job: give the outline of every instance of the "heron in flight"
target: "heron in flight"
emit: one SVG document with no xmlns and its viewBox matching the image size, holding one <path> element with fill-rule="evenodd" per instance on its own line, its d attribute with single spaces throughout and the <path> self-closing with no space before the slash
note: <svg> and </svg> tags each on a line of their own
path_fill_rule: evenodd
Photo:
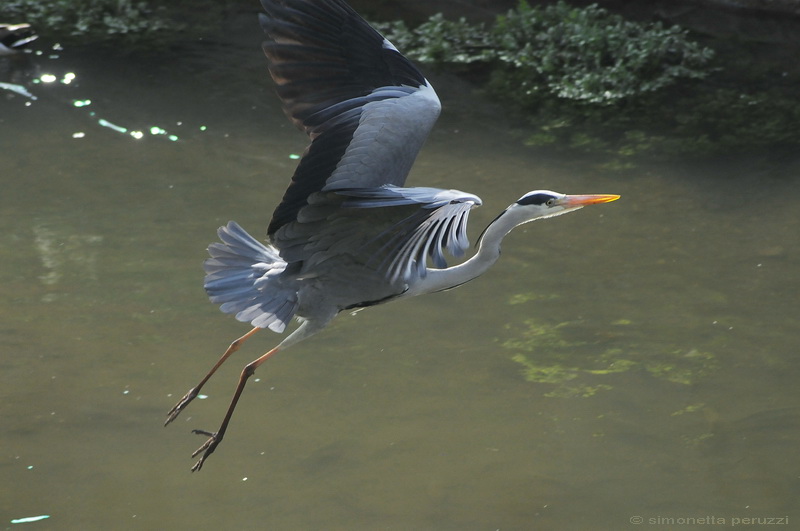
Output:
<svg viewBox="0 0 800 531">
<path fill-rule="evenodd" d="M 232 221 L 218 230 L 220 242 L 209 245 L 204 286 L 212 302 L 254 327 L 231 344 L 207 375 L 168 412 L 165 426 L 180 414 L 224 361 L 257 331 L 266 328 L 281 334 L 295 317 L 301 324 L 279 344 L 244 367 L 222 423 L 216 431 L 192 430 L 209 438 L 191 457 L 202 454 L 191 470 L 198 471 L 222 441 L 248 378 L 269 358 L 322 330 L 342 310 L 362 308 L 403 298 L 450 289 L 482 275 L 499 257 L 502 238 L 518 225 L 618 199 L 618 195 L 568 195 L 546 190 L 529 191 L 501 212 L 479 237 L 476 252 L 468 259 L 448 268 L 444 253 L 460 258 L 469 247 L 466 232 L 469 211 L 482 203 L 479 197 L 470 193 L 426 187 L 404 187 L 405 179 L 442 106 L 433 88 L 417 68 L 342 0 L 262 0 L 261 24 L 268 38 L 263 46 L 270 71 L 287 116 L 312 139 L 267 227 L 268 244 L 264 245 Z"/>
</svg>

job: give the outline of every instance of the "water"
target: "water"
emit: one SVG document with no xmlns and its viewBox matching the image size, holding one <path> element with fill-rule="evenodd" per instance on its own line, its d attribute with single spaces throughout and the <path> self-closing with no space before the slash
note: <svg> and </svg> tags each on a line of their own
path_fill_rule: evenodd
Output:
<svg viewBox="0 0 800 531">
<path fill-rule="evenodd" d="M 266 77 L 258 27 L 248 24 L 221 42 L 199 42 L 152 57 L 122 57 L 75 50 L 36 59 L 28 76 L 56 75 L 52 84 L 25 83 L 38 101 L 0 92 L 0 270 L 4 303 L 0 308 L 0 412 L 2 419 L 0 518 L 5 529 L 19 527 L 10 520 L 45 515 L 50 518 L 26 525 L 42 529 L 624 529 L 639 518 L 649 529 L 696 528 L 700 517 L 730 526 L 736 518 L 786 518 L 795 526 L 800 485 L 796 449 L 800 442 L 797 357 L 798 271 L 797 159 L 732 157 L 709 164 L 644 165 L 626 174 L 597 170 L 593 162 L 545 158 L 530 151 L 493 107 L 453 79 L 433 74 L 446 110 L 408 182 L 471 191 L 485 200 L 470 220 L 473 239 L 501 208 L 530 189 L 548 188 L 571 193 L 620 193 L 622 200 L 519 229 L 505 241 L 503 258 L 488 274 L 461 289 L 340 316 L 326 332 L 269 361 L 248 385 L 224 442 L 199 474 L 191 474 L 189 454 L 204 441 L 189 429 L 216 429 L 242 366 L 273 346 L 279 336 L 262 331 L 231 359 L 173 425 L 161 427 L 166 412 L 211 366 L 230 341 L 248 329 L 209 304 L 202 289 L 202 260 L 218 226 L 233 218 L 255 234 L 262 234 L 306 141 L 283 117 Z M 69 85 L 60 82 L 68 71 L 77 75 Z M 119 127 L 144 133 L 138 141 Z"/>
</svg>

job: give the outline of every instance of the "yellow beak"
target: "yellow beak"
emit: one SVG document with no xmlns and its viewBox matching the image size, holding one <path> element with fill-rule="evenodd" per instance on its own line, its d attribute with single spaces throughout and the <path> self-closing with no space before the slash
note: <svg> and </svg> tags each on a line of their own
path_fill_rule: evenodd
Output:
<svg viewBox="0 0 800 531">
<path fill-rule="evenodd" d="M 561 200 L 562 205 L 568 208 L 580 207 L 595 204 L 605 203 L 614 201 L 620 198 L 620 195 L 610 194 L 592 194 L 588 195 L 568 195 Z"/>
</svg>

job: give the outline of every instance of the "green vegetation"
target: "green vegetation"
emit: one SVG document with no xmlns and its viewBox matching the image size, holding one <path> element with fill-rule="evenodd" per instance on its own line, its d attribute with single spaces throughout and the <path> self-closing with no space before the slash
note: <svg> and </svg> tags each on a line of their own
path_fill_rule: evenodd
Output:
<svg viewBox="0 0 800 531">
<path fill-rule="evenodd" d="M 218 19 L 230 0 L 199 0 L 192 2 L 177 0 L 167 3 L 149 0 L 4 0 L 0 5 L 0 20 L 26 22 L 34 26 L 39 34 L 53 40 L 78 44 L 157 45 L 174 33 L 192 28 L 208 26 Z"/>
<path fill-rule="evenodd" d="M 664 28 L 660 23 L 645 25 L 628 21 L 595 5 L 576 9 L 563 2 L 545 7 L 531 7 L 523 0 L 516 9 L 498 18 L 491 28 L 470 24 L 464 19 L 449 21 L 437 14 L 412 31 L 402 21 L 380 26 L 389 39 L 405 53 L 422 62 L 457 63 L 496 62 L 491 87 L 524 108 L 537 108 L 544 99 L 555 98 L 610 106 L 621 100 L 656 91 L 684 79 L 702 79 L 708 75 L 707 65 L 714 52 L 689 40 L 686 32 L 676 27 Z"/>
<path fill-rule="evenodd" d="M 524 119 L 529 131 L 523 139 L 527 145 L 603 155 L 610 169 L 633 167 L 637 158 L 702 156 L 779 145 L 795 150 L 800 141 L 800 105 L 795 81 L 778 68 L 766 68 L 758 58 L 751 59 L 741 42 L 723 54 L 693 41 L 684 29 L 629 21 L 595 5 L 576 9 L 563 1 L 544 7 L 532 7 L 522 0 L 517 8 L 497 17 L 491 25 L 475 24 L 463 19 L 452 21 L 436 14 L 413 30 L 401 21 L 375 25 L 406 54 L 419 61 L 457 67 L 459 73 L 471 76 L 490 94 Z M 107 44 L 123 51 L 136 47 L 163 47 L 165 42 L 202 33 L 223 19 L 226 11 L 243 0 L 175 0 L 169 3 L 148 0 L 6 0 L 0 3 L 0 20 L 29 22 L 47 39 L 70 44 Z"/>
<path fill-rule="evenodd" d="M 594 5 L 581 9 L 573 8 L 563 2 L 543 8 L 531 8 L 522 0 L 518 9 L 498 18 L 493 30 L 498 50 L 498 59 L 510 67 L 496 77 L 516 84 L 521 106 L 538 105 L 540 91 L 563 99 L 609 106 L 620 100 L 656 91 L 684 79 L 703 79 L 707 74 L 706 66 L 713 53 L 688 39 L 686 32 L 676 27 L 664 29 L 660 23 L 645 26 L 626 20 Z"/>
<path fill-rule="evenodd" d="M 522 373 L 526 380 L 542 384 L 550 384 L 543 396 L 554 397 L 590 397 L 600 391 L 613 389 L 608 379 L 611 375 L 633 371 L 643 372 L 657 379 L 681 385 L 691 385 L 702 379 L 717 368 L 718 364 L 713 354 L 697 349 L 664 344 L 656 340 L 646 340 L 650 335 L 631 328 L 627 335 L 622 328 L 618 328 L 616 346 L 598 347 L 599 342 L 587 338 L 579 323 L 566 322 L 554 325 L 544 324 L 533 319 L 527 319 L 520 326 L 510 327 L 515 336 L 501 343 L 502 347 L 513 352 L 511 359 L 522 367 Z M 610 326 L 630 328 L 633 324 L 628 320 L 618 320 Z"/>
<path fill-rule="evenodd" d="M 173 25 L 165 16 L 164 9 L 143 1 L 121 0 L 52 0 L 44 2 L 37 0 L 6 0 L 0 11 L 5 19 L 14 20 L 23 20 L 33 25 L 39 33 L 53 34 L 67 38 L 73 38 L 91 36 L 105 39 L 111 36 L 129 35 L 142 35 L 167 29 Z"/>
<path fill-rule="evenodd" d="M 463 17 L 456 21 L 445 20 L 442 14 L 435 14 L 412 31 L 404 21 L 380 22 L 370 22 L 375 27 L 406 55 L 421 62 L 445 63 L 472 63 L 493 60 L 495 43 L 491 34 L 481 25 L 470 24 Z"/>
<path fill-rule="evenodd" d="M 608 155 L 613 167 L 629 167 L 637 156 L 680 157 L 778 145 L 795 146 L 800 142 L 800 103 L 796 98 L 796 87 L 787 86 L 780 73 L 745 68 L 738 53 L 728 64 L 710 49 L 691 40 L 687 30 L 628 21 L 595 5 L 579 9 L 562 2 L 546 7 L 531 7 L 523 0 L 516 9 L 498 17 L 490 27 L 461 20 L 448 21 L 438 14 L 413 30 L 401 22 L 385 24 L 380 28 L 400 49 L 417 60 L 448 65 L 467 65 L 492 96 L 521 113 L 535 130 L 524 141 L 531 146 L 547 146 Z M 757 76 L 758 86 L 748 89 L 741 88 L 754 84 L 746 76 Z"/>
</svg>

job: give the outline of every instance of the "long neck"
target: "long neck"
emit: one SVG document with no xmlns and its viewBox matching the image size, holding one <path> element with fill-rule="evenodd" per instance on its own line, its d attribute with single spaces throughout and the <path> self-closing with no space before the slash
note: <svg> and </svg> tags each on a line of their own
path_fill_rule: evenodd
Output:
<svg viewBox="0 0 800 531">
<path fill-rule="evenodd" d="M 484 231 L 480 239 L 476 253 L 466 261 L 458 265 L 444 269 L 429 269 L 426 277 L 411 287 L 406 294 L 410 296 L 449 289 L 465 283 L 479 276 L 489 269 L 498 259 L 501 253 L 501 241 L 514 227 L 531 220 L 511 210 L 506 210 L 497 217 Z"/>
</svg>

